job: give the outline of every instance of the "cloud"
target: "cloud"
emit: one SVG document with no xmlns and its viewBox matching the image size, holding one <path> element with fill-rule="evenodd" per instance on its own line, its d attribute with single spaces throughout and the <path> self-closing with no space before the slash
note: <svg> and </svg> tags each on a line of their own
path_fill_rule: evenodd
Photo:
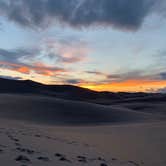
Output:
<svg viewBox="0 0 166 166">
<path fill-rule="evenodd" d="M 56 76 L 57 74 L 69 72 L 72 69 L 66 69 L 70 64 L 70 68 L 73 64 L 86 61 L 89 58 L 87 58 L 89 51 L 89 49 L 86 43 L 86 42 L 79 40 L 81 39 L 74 40 L 71 36 L 70 38 L 60 39 L 47 39 L 38 45 L 34 47 L 30 48 L 22 48 L 8 49 L 4 49 L 0 48 L 0 68 L 2 69 L 6 69 L 16 71 L 25 74 L 29 74 L 33 72 L 37 74 L 48 76 Z M 64 66 L 66 67 L 61 67 Z"/>
<path fill-rule="evenodd" d="M 59 62 L 66 63 L 71 64 L 69 63 L 74 63 L 81 62 L 85 60 L 85 57 L 83 56 L 76 56 L 72 54 L 70 56 L 69 54 L 65 56 L 61 55 L 56 55 L 56 57 L 57 57 Z"/>
<path fill-rule="evenodd" d="M 30 74 L 31 72 L 35 72 L 34 73 L 46 76 L 55 76 L 60 73 L 64 73 L 68 71 L 63 68 L 57 67 L 52 67 L 44 65 L 45 64 L 39 65 L 29 65 L 21 63 L 18 64 L 14 63 L 7 62 L 3 61 L 0 61 L 0 68 L 2 69 L 6 69 L 18 72 L 24 74 Z"/>
<path fill-rule="evenodd" d="M 2 78 L 14 80 L 22 80 L 22 78 L 20 77 L 16 77 L 3 75 L 0 75 L 0 78 Z"/>
<path fill-rule="evenodd" d="M 141 71 L 131 71 L 123 73 L 114 74 L 110 74 L 98 71 L 86 71 L 87 74 L 91 74 L 99 76 L 102 76 L 106 78 L 106 80 L 104 81 L 108 82 L 106 81 L 110 82 L 112 79 L 112 81 L 116 80 L 114 81 L 119 81 L 134 78 L 143 77 L 140 75 L 142 75 Z"/>
<path fill-rule="evenodd" d="M 107 75 L 99 71 L 84 71 L 89 74 L 102 75 Z"/>
<path fill-rule="evenodd" d="M 0 60 L 5 61 L 14 62 L 18 63 L 22 61 L 20 60 L 26 58 L 24 57 L 28 58 L 36 56 L 38 54 L 39 54 L 40 51 L 37 49 L 24 49 L 26 48 L 16 49 L 11 50 L 1 49 L 0 47 Z"/>
<path fill-rule="evenodd" d="M 153 92 L 158 93 L 166 93 L 166 87 L 162 88 L 160 88 L 156 90 L 153 90 Z"/>
<path fill-rule="evenodd" d="M 69 71 L 61 67 L 51 67 L 41 63 L 37 63 L 39 64 L 34 64 L 34 66 L 30 66 L 30 70 L 31 69 L 37 73 L 38 74 L 49 76 L 56 76 L 57 74 L 64 73 L 68 72 Z"/>
<path fill-rule="evenodd" d="M 61 40 L 56 40 L 58 41 L 52 40 L 46 41 L 46 45 L 47 49 L 46 48 L 47 54 L 47 59 L 48 57 L 51 61 L 55 61 L 62 64 L 69 64 L 82 62 L 87 61 L 90 50 L 86 43 L 84 41 L 76 40 L 74 38 L 74 40 L 70 38 L 71 39 Z"/>
<path fill-rule="evenodd" d="M 135 30 L 139 28 L 143 22 L 146 16 L 150 14 L 153 11 L 157 11 L 160 5 L 155 5 L 159 3 L 164 2 L 164 0 L 154 1 L 156 0 L 95 0 L 19 0 L 15 1 L 11 0 L 0 0 L 0 13 L 4 16 L 13 21 L 23 26 L 30 27 L 45 27 L 58 22 L 63 24 L 67 24 L 73 27 L 78 27 L 97 26 L 95 25 L 104 26 L 109 26 L 118 28 L 122 29 Z"/>
<path fill-rule="evenodd" d="M 69 79 L 64 81 L 66 82 L 64 83 L 71 84 L 79 84 L 83 82 L 83 80 L 79 79 Z"/>
<path fill-rule="evenodd" d="M 101 77 L 102 75 L 103 79 L 99 82 L 101 83 L 118 82 L 129 80 L 139 80 L 137 79 L 142 80 L 166 80 L 166 73 L 164 72 L 160 72 L 156 73 L 148 71 L 149 72 L 142 70 L 134 70 L 132 71 L 120 72 L 116 74 L 110 74 L 98 71 L 85 71 L 85 73 L 90 74 L 91 74 Z"/>
<path fill-rule="evenodd" d="M 16 71 L 24 74 L 30 74 L 32 68 L 34 68 L 34 67 L 30 65 L 23 62 L 25 58 L 26 59 L 31 59 L 32 57 L 36 57 L 36 56 L 39 52 L 39 50 L 35 49 L 25 49 L 21 48 L 23 49 L 14 49 L 12 50 L 0 49 L 0 68 L 5 69 Z"/>
<path fill-rule="evenodd" d="M 71 40 L 66 39 L 64 40 L 58 40 L 54 41 L 54 40 L 45 41 L 45 42 L 40 44 L 40 46 L 37 45 L 33 48 L 26 48 L 8 49 L 4 49 L 0 48 L 0 68 L 11 70 L 26 74 L 30 74 L 32 71 L 38 74 L 45 75 L 53 76 L 55 73 L 62 72 L 67 72 L 67 70 L 62 67 L 65 63 L 65 66 L 68 65 L 77 63 L 82 62 L 87 60 L 87 56 L 89 52 L 89 49 L 86 44 L 82 41 L 76 40 L 77 41 Z"/>
<path fill-rule="evenodd" d="M 118 79 L 122 78 L 122 75 L 120 74 L 110 74 L 98 71 L 85 71 L 86 72 L 84 73 L 91 74 L 99 76 L 103 76 L 110 80 L 113 79 Z"/>
<path fill-rule="evenodd" d="M 166 72 L 162 72 L 161 74 L 160 72 L 161 79 L 166 80 Z"/>
<path fill-rule="evenodd" d="M 121 81 L 121 80 L 136 79 L 147 79 L 145 78 L 149 79 L 151 79 L 149 78 L 153 76 L 151 74 L 149 75 L 145 74 L 145 71 L 134 70 L 136 71 L 132 70 L 134 71 L 123 72 L 125 73 L 113 74 L 111 74 L 107 75 L 107 79 L 115 79 Z"/>
</svg>

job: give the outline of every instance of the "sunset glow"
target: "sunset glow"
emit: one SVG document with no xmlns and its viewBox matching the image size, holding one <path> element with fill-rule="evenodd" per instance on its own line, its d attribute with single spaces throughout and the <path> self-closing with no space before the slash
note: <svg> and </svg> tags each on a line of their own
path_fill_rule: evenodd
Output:
<svg viewBox="0 0 166 166">
<path fill-rule="evenodd" d="M 104 84 L 88 85 L 82 85 L 82 87 L 88 88 L 99 91 L 104 91 L 121 92 L 155 92 L 157 89 L 166 87 L 166 82 L 165 80 L 161 81 L 153 80 L 129 80 L 120 82 L 115 82 Z"/>
</svg>

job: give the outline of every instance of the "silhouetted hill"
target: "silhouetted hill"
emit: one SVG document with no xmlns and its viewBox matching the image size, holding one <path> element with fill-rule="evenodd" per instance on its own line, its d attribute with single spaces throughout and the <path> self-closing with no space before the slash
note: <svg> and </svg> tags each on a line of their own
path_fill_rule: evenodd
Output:
<svg viewBox="0 0 166 166">
<path fill-rule="evenodd" d="M 85 98 L 96 98 L 96 95 L 99 93 L 88 89 L 75 86 L 71 85 L 46 85 L 29 80 L 15 80 L 0 78 L 0 93 L 28 93 L 35 94 L 48 95 L 61 97 L 65 98 L 67 97 L 72 98 L 76 98 L 80 99 Z"/>
<path fill-rule="evenodd" d="M 71 85 L 47 85 L 39 83 L 29 80 L 15 80 L 0 78 L 0 93 L 19 93 L 17 94 L 28 93 L 38 95 L 42 95 L 53 96 L 59 98 L 61 98 L 73 100 L 78 100 L 92 102 L 102 104 L 110 104 L 128 102 L 142 101 L 146 102 L 165 101 L 166 101 L 166 95 L 164 94 L 145 93 L 139 92 L 141 93 L 131 93 L 121 92 L 117 93 L 109 92 L 99 92 L 84 88 Z"/>
<path fill-rule="evenodd" d="M 37 83 L 32 81 L 27 80 L 23 81 L 22 80 L 18 81 L 19 80 L 15 80 L 0 78 L 0 93 L 37 93 L 40 88 L 42 84 Z"/>
</svg>

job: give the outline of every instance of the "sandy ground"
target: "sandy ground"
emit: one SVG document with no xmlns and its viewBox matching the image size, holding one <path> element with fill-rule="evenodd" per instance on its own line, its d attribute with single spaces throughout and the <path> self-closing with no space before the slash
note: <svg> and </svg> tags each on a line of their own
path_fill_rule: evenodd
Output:
<svg viewBox="0 0 166 166">
<path fill-rule="evenodd" d="M 17 165 L 26 166 L 30 165 L 37 166 L 80 166 L 84 165 L 93 166 L 134 166 L 140 165 L 133 160 L 127 161 L 116 158 L 110 153 L 108 154 L 101 150 L 96 144 L 97 143 L 95 140 L 96 135 L 92 135 L 88 134 L 91 130 L 96 131 L 91 128 L 87 127 L 83 128 L 81 127 L 77 128 L 69 127 L 58 127 L 37 125 L 25 123 L 18 121 L 1 119 L 0 122 L 0 161 L 2 165 L 9 166 L 19 166 Z M 103 135 L 98 132 L 99 135 L 103 137 Z M 85 130 L 87 131 L 85 136 Z M 86 140 L 83 139 L 86 137 Z M 104 140 L 97 141 L 105 141 Z"/>
<path fill-rule="evenodd" d="M 70 127 L 60 126 L 40 125 L 24 123 L 19 121 L 0 119 L 0 161 L 6 166 L 30 165 L 39 166 L 52 166 L 71 165 L 73 166 L 78 165 L 99 166 L 103 164 L 110 166 L 166 166 L 166 161 L 165 155 L 166 153 L 166 123 L 139 124 L 102 126 L 77 127 L 71 126 Z M 25 157 L 25 159 L 19 157 L 21 156 Z"/>
<path fill-rule="evenodd" d="M 7 166 L 62 166 L 85 166 L 83 165 L 92 166 L 166 166 L 166 160 L 165 156 L 166 152 L 166 122 L 160 119 L 161 114 L 152 114 L 153 111 L 149 113 L 145 112 L 138 112 L 129 108 L 104 106 L 100 106 L 93 104 L 89 104 L 81 102 L 67 101 L 43 97 L 33 96 L 7 95 L 0 94 L 0 165 Z M 107 124 L 103 124 L 97 122 L 103 122 L 106 120 Z M 72 121 L 72 117 L 76 118 L 76 120 Z M 164 108 L 161 113 L 164 116 L 163 112 Z"/>
<path fill-rule="evenodd" d="M 166 156 L 165 158 L 166 150 L 166 122 L 159 122 L 157 123 L 142 123 L 136 124 L 108 125 L 104 126 L 82 127 L 62 127 L 50 128 L 49 132 L 59 131 L 60 135 L 67 138 L 72 138 L 78 141 L 88 143 L 99 150 L 99 151 L 103 153 L 108 160 L 112 157 L 122 161 L 133 161 L 137 164 L 134 165 L 155 166 L 166 166 Z"/>
</svg>

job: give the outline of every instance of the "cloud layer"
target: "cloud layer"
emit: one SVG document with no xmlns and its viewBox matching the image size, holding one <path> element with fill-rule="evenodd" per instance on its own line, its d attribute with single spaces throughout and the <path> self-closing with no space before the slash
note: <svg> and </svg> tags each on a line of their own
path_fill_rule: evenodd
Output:
<svg viewBox="0 0 166 166">
<path fill-rule="evenodd" d="M 120 28 L 122 29 L 135 30 L 139 28 L 143 22 L 145 17 L 153 11 L 157 11 L 159 7 L 161 2 L 165 5 L 162 0 L 157 1 L 153 0 L 19 0 L 15 1 L 11 0 L 0 0 L 0 14 L 17 23 L 24 26 L 29 27 L 44 27 L 56 22 L 62 23 L 63 24 L 67 24 L 73 27 L 85 27 L 93 25 L 106 26 L 110 26 Z"/>
<path fill-rule="evenodd" d="M 35 46 L 34 48 L 26 48 L 8 49 L 4 49 L 0 48 L 0 69 L 6 69 L 19 72 L 20 73 L 26 74 L 30 74 L 31 72 L 42 75 L 49 76 L 54 76 L 65 73 L 69 72 L 69 68 L 73 66 L 73 64 L 75 64 L 81 62 L 86 62 L 88 57 L 89 49 L 86 43 L 79 41 L 65 40 L 51 40 L 51 38 L 48 42 L 48 40 Z"/>
<path fill-rule="evenodd" d="M 36 73 L 37 74 L 48 76 L 54 76 L 58 73 L 65 72 L 67 71 L 63 68 L 59 67 L 55 67 L 49 66 L 39 61 L 40 62 L 35 62 L 35 59 L 37 59 L 37 56 L 40 56 L 40 50 L 36 49 L 20 49 L 10 50 L 0 49 L 0 68 L 2 69 L 6 69 L 19 72 L 20 73 L 25 74 L 29 74 L 32 72 Z M 31 62 L 30 61 L 33 59 L 33 62 Z M 29 61 L 30 63 L 28 63 Z"/>
<path fill-rule="evenodd" d="M 99 84 L 103 83 L 104 84 L 116 82 L 121 82 L 129 80 L 145 80 L 152 81 L 156 80 L 161 81 L 165 81 L 166 79 L 166 72 L 161 72 L 159 71 L 155 73 L 151 71 L 148 72 L 144 70 L 134 70 L 132 71 L 128 71 L 120 73 L 114 74 L 110 74 L 98 71 L 85 71 L 85 73 L 96 76 L 97 77 L 101 77 L 99 78 L 103 77 L 103 79 L 97 83 L 99 83 Z"/>
</svg>

